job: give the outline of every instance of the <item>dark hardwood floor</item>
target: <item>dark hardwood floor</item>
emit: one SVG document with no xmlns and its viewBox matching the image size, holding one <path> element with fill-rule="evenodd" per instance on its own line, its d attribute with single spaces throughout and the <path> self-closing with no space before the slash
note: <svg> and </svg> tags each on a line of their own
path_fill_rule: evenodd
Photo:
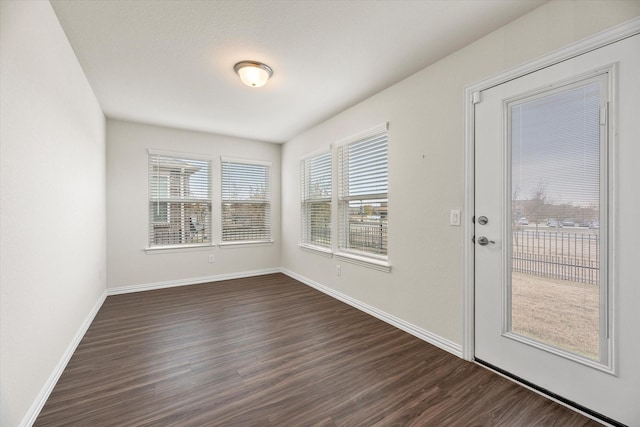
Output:
<svg viewBox="0 0 640 427">
<path fill-rule="evenodd" d="M 108 297 L 73 356 L 34 425 L 39 426 L 410 426 L 594 426 L 598 424 L 472 363 L 463 360 L 281 274 Z"/>
</svg>

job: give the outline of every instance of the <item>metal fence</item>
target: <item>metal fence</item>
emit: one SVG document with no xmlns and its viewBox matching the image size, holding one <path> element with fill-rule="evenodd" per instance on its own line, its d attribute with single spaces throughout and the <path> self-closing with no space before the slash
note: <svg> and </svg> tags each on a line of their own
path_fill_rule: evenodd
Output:
<svg viewBox="0 0 640 427">
<path fill-rule="evenodd" d="M 313 223 L 308 229 L 308 243 L 329 247 L 331 244 L 331 229 L 330 224 L 322 223 L 317 225 Z"/>
<path fill-rule="evenodd" d="M 512 271 L 559 279 L 591 284 L 598 284 L 600 277 L 600 238 L 598 233 L 587 232 L 583 233 L 557 232 L 526 230 L 514 230 L 512 236 Z"/>
<path fill-rule="evenodd" d="M 350 249 L 363 250 L 380 254 L 387 254 L 387 222 L 349 222 L 349 228 L 348 245 Z"/>
</svg>

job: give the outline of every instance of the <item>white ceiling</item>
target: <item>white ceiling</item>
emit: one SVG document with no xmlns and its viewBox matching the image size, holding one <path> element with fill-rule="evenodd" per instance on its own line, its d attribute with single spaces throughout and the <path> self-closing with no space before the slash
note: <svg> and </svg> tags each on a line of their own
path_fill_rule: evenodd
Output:
<svg viewBox="0 0 640 427">
<path fill-rule="evenodd" d="M 273 142 L 283 142 L 427 66 L 542 4 L 545 0 L 488 0 L 296 1 L 224 0 L 202 1 L 130 0 L 51 0 L 52 5 L 107 117 L 116 118 Z M 265 87 L 257 89 L 244 86 L 233 71 L 234 64 L 242 60 L 262 61 L 273 68 L 275 74 Z"/>
</svg>

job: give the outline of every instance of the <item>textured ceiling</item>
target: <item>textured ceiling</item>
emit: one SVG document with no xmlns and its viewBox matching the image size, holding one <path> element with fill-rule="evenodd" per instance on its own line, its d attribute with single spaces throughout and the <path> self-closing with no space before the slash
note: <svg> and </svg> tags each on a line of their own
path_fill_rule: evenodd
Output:
<svg viewBox="0 0 640 427">
<path fill-rule="evenodd" d="M 72 0 L 51 0 L 53 7 L 107 117 L 203 131 L 272 142 L 285 142 L 301 132 L 414 73 L 542 4 L 545 0 L 307 1 L 258 1 Z M 273 68 L 275 74 L 265 87 L 257 89 L 244 86 L 233 72 L 233 65 L 240 60 L 260 60 Z"/>
</svg>

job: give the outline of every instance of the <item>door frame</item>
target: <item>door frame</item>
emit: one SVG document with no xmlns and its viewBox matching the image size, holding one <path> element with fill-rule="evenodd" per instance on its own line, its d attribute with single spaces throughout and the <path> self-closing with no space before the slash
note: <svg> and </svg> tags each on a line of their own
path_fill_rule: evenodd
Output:
<svg viewBox="0 0 640 427">
<path fill-rule="evenodd" d="M 465 360 L 473 361 L 475 354 L 475 279 L 474 275 L 475 267 L 475 246 L 472 241 L 474 234 L 474 226 L 472 219 L 475 209 L 475 120 L 474 105 L 480 101 L 481 91 L 486 90 L 501 84 L 573 58 L 640 33 L 640 16 L 559 49 L 466 87 L 464 93 L 464 195 L 462 216 L 463 224 L 463 329 L 462 356 Z"/>
</svg>

